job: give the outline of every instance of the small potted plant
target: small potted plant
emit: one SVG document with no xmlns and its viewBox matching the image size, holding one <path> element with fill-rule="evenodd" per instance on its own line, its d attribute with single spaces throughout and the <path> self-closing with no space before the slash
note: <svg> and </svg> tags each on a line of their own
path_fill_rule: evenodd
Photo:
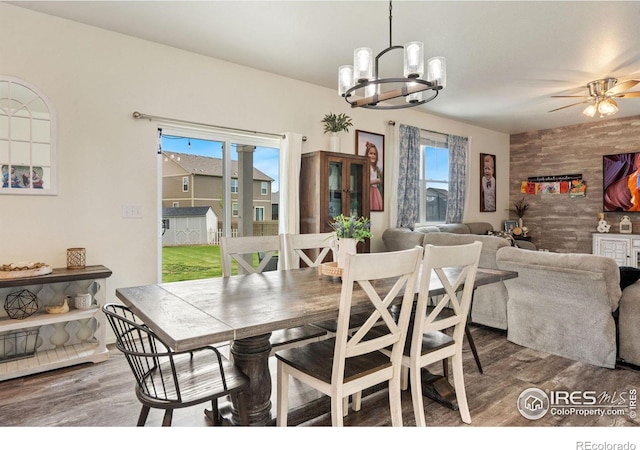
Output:
<svg viewBox="0 0 640 450">
<path fill-rule="evenodd" d="M 343 268 L 346 261 L 346 255 L 349 253 L 356 253 L 356 247 L 358 242 L 362 242 L 367 238 L 372 238 L 370 219 L 363 217 L 345 216 L 343 214 L 333 217 L 330 225 L 335 232 L 337 238 L 338 254 L 337 259 L 338 267 Z"/>
<path fill-rule="evenodd" d="M 324 125 L 324 133 L 330 133 L 330 150 L 334 152 L 338 152 L 340 142 L 338 134 L 339 132 L 344 131 L 348 133 L 349 127 L 353 126 L 351 118 L 344 113 L 337 114 L 331 113 L 327 113 L 321 121 Z"/>
<path fill-rule="evenodd" d="M 529 203 L 526 201 L 524 197 L 521 198 L 514 203 L 514 211 L 518 217 L 519 221 L 519 227 L 522 228 L 523 224 L 523 219 L 522 219 L 529 207 Z"/>
</svg>

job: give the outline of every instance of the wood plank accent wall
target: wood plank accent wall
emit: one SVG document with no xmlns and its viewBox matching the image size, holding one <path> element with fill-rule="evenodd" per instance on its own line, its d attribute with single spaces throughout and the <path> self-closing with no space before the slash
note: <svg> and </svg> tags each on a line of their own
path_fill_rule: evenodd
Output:
<svg viewBox="0 0 640 450">
<path fill-rule="evenodd" d="M 524 195 L 530 206 L 523 218 L 524 225 L 529 228 L 532 241 L 540 249 L 569 253 L 591 253 L 592 235 L 598 225 L 597 214 L 603 209 L 603 189 L 602 156 L 606 154 L 614 154 L 640 151 L 640 115 L 632 117 L 606 120 L 598 119 L 579 125 L 542 130 L 512 135 L 510 139 L 510 182 L 509 209 L 513 209 L 513 203 Z M 529 177 L 574 174 L 582 174 L 587 186 L 586 197 L 571 199 L 568 194 L 526 195 L 520 193 L 520 183 Z M 611 227 L 611 232 L 618 232 L 618 225 L 623 213 L 607 213 L 606 218 Z M 628 214 L 632 221 L 634 233 L 640 233 L 640 214 Z M 517 219 L 512 211 L 509 218 Z"/>
</svg>

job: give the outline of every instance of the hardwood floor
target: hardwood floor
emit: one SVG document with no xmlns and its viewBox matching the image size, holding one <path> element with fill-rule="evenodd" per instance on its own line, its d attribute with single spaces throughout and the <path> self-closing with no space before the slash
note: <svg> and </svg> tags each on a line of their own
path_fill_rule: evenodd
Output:
<svg viewBox="0 0 640 450">
<path fill-rule="evenodd" d="M 467 345 L 464 354 L 465 379 L 472 422 L 471 427 L 586 427 L 639 426 L 639 418 L 631 419 L 628 413 L 622 416 L 553 415 L 549 413 L 539 420 L 527 420 L 517 411 L 517 399 L 523 390 L 534 387 L 549 391 L 589 391 L 604 392 L 613 396 L 640 387 L 640 372 L 634 368 L 622 366 L 614 370 L 600 368 L 521 347 L 507 341 L 504 332 L 472 325 L 471 329 L 485 373 L 479 374 Z M 112 348 L 110 360 L 97 364 L 86 364 L 16 379 L 0 382 L 0 427 L 131 427 L 135 425 L 140 407 L 133 390 L 133 378 L 122 354 Z M 362 411 L 355 413 L 351 410 L 345 420 L 345 425 L 362 427 L 389 426 L 390 422 L 386 389 L 363 399 Z M 463 426 L 458 413 L 430 400 L 424 399 L 427 425 L 440 427 Z M 202 413 L 203 405 L 174 411 L 174 427 L 205 427 L 210 425 Z M 289 393 L 292 407 L 320 398 L 319 394 L 293 383 Z M 405 426 L 414 426 L 410 393 L 406 390 L 403 394 L 403 413 Z M 322 414 L 316 418 L 303 422 L 301 426 L 330 426 L 330 414 Z M 147 421 L 147 427 L 160 426 L 161 412 L 152 410 Z M 275 358 L 272 358 L 272 373 L 275 381 Z M 275 385 L 273 391 L 273 413 L 275 416 Z"/>
</svg>

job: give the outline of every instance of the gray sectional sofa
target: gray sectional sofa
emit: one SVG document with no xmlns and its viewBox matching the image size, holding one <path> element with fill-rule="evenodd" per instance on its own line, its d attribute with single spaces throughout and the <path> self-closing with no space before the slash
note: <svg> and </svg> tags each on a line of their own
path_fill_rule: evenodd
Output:
<svg viewBox="0 0 640 450">
<path fill-rule="evenodd" d="M 614 368 L 616 361 L 616 327 L 613 314 L 619 307 L 621 296 L 619 268 L 612 258 L 588 254 L 575 254 L 544 252 L 530 252 L 510 247 L 498 250 L 496 256 L 498 268 L 518 271 L 518 278 L 505 281 L 508 297 L 507 310 L 508 340 L 526 347 L 603 367 Z M 627 341 L 627 337 L 620 335 L 620 342 Z"/>
<path fill-rule="evenodd" d="M 518 278 L 478 288 L 474 295 L 471 317 L 472 322 L 507 331 L 507 337 L 510 341 L 526 347 L 607 368 L 615 368 L 616 358 L 634 365 L 640 364 L 640 280 L 621 290 L 619 268 L 613 259 L 595 255 L 530 251 L 512 246 L 508 239 L 487 235 L 491 224 L 471 223 L 443 225 L 421 229 L 392 228 L 385 231 L 382 238 L 387 250 L 397 250 L 425 244 L 442 245 L 458 245 L 480 240 L 483 244 L 480 267 L 514 270 L 518 272 Z"/>
</svg>

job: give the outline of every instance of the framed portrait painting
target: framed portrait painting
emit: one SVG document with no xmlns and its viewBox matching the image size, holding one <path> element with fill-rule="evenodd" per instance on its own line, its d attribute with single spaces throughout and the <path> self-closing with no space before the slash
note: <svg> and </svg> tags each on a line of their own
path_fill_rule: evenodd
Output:
<svg viewBox="0 0 640 450">
<path fill-rule="evenodd" d="M 480 153 L 480 212 L 496 212 L 496 207 L 496 155 Z"/>
<path fill-rule="evenodd" d="M 370 193 L 369 198 L 370 206 L 370 211 L 384 211 L 384 135 L 358 130 L 356 130 L 356 154 L 369 157 Z"/>
</svg>

